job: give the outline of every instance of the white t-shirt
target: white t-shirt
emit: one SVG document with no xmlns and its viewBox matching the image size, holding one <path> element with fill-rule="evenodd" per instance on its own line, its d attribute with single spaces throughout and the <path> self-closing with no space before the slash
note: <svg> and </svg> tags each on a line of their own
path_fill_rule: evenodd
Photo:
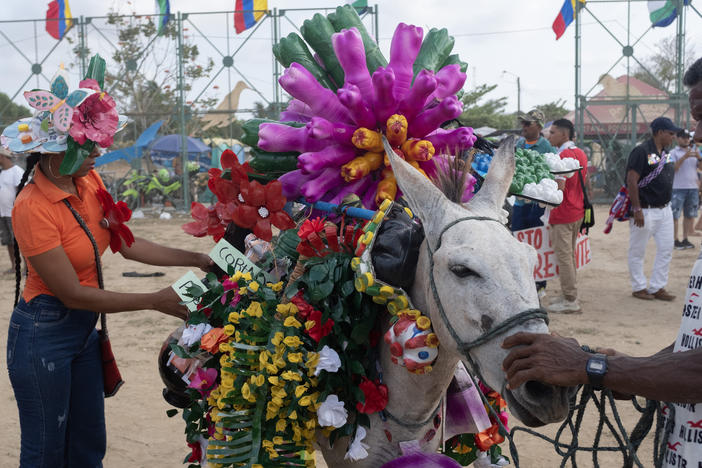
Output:
<svg viewBox="0 0 702 468">
<path fill-rule="evenodd" d="M 668 438 L 664 467 L 695 468 L 702 467 L 702 403 L 696 404 L 673 404 L 675 411 L 675 423 Z M 674 345 L 674 352 L 682 352 L 692 350 L 702 346 L 702 253 L 693 266 L 686 293 L 679 333 Z"/>
<path fill-rule="evenodd" d="M 698 181 L 697 170 L 698 160 L 694 156 L 684 160 L 674 175 L 673 189 L 698 189 Z M 670 157 L 676 162 L 685 155 L 688 150 L 688 148 L 675 147 L 670 153 Z"/>
<path fill-rule="evenodd" d="M 9 217 L 11 216 L 17 188 L 20 183 L 24 170 L 18 166 L 15 165 L 8 169 L 4 169 L 0 171 L 0 217 Z"/>
</svg>

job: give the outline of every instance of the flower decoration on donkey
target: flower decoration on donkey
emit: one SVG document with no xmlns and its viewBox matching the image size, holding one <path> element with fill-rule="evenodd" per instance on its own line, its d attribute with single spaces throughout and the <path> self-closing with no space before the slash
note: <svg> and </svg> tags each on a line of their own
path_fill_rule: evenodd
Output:
<svg viewBox="0 0 702 468">
<path fill-rule="evenodd" d="M 292 200 L 302 196 L 309 202 L 326 201 L 337 204 L 349 193 L 357 194 L 365 208 L 374 209 L 385 199 L 395 200 L 400 194 L 381 141 L 381 135 L 386 135 L 394 151 L 425 175 L 432 176 L 437 171 L 433 159 L 436 154 L 459 153 L 472 147 L 476 140 L 471 127 L 443 130 L 440 125 L 459 116 L 463 109 L 457 95 L 466 81 L 465 66 L 456 55 L 450 55 L 455 40 L 444 30 L 432 29 L 425 38 L 422 28 L 400 23 L 392 39 L 389 64 L 384 58 L 352 9 L 341 7 L 327 17 L 317 15 L 303 24 L 301 34 L 315 51 L 321 65 L 314 59 L 301 37 L 294 33 L 284 38 L 274 49 L 275 57 L 287 68 L 278 82 L 294 98 L 281 116 L 281 122 L 258 122 L 245 128 L 245 140 L 258 149 L 287 161 L 291 154 L 299 153 L 296 169 L 279 176 L 285 195 Z M 255 152 L 252 164 L 258 163 Z"/>
<path fill-rule="evenodd" d="M 242 228 L 251 229 L 258 238 L 268 241 L 272 239 L 272 225 L 282 230 L 292 229 L 295 225 L 290 215 L 283 210 L 287 200 L 282 193 L 282 187 L 279 181 L 270 181 L 264 185 L 255 180 L 249 180 L 249 175 L 254 174 L 248 163 L 240 164 L 232 150 L 227 150 L 222 153 L 220 161 L 223 169 L 214 168 L 209 170 L 208 186 L 217 198 L 217 204 L 208 208 L 194 201 L 191 206 L 191 213 L 195 221 L 183 225 L 184 231 L 197 237 L 212 235 L 216 242 L 223 237 L 227 225 L 231 222 Z"/>
</svg>

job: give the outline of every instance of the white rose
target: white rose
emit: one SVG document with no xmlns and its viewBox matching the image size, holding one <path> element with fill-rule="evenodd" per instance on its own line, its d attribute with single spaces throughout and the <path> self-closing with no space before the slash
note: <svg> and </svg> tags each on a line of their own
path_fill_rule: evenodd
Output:
<svg viewBox="0 0 702 468">
<path fill-rule="evenodd" d="M 318 421 L 321 427 L 330 427 L 340 428 L 346 423 L 348 414 L 346 409 L 344 407 L 344 402 L 339 401 L 338 396 L 332 394 L 327 396 L 326 400 L 321 404 L 317 411 Z"/>
<path fill-rule="evenodd" d="M 201 337 L 212 329 L 212 326 L 206 323 L 201 323 L 196 325 L 190 324 L 183 330 L 181 338 L 179 341 L 186 347 L 190 347 L 191 346 L 201 339 Z"/>
<path fill-rule="evenodd" d="M 360 460 L 368 456 L 367 448 L 368 450 L 369 446 L 361 441 L 366 437 L 366 432 L 365 428 L 359 425 L 356 432 L 356 435 L 347 452 L 344 458 L 346 460 L 350 460 L 353 462 Z"/>
<path fill-rule="evenodd" d="M 320 374 L 322 370 L 332 373 L 337 372 L 341 365 L 340 357 L 337 352 L 333 349 L 326 345 L 325 345 L 319 353 L 319 360 L 316 368 L 314 374 L 316 377 Z"/>
</svg>

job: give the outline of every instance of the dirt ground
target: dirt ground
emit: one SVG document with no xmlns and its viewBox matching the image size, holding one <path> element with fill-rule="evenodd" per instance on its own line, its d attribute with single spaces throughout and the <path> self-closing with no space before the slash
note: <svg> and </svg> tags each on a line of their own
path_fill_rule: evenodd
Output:
<svg viewBox="0 0 702 468">
<path fill-rule="evenodd" d="M 699 248 L 674 252 L 668 290 L 678 296 L 673 303 L 641 301 L 631 297 L 627 269 L 628 225 L 618 222 L 610 235 L 601 234 L 607 207 L 598 207 L 596 213 L 597 226 L 591 233 L 593 260 L 578 276 L 583 314 L 574 316 L 554 315 L 551 319 L 551 329 L 563 335 L 573 336 L 586 345 L 611 347 L 633 355 L 649 355 L 670 344 L 676 336 L 688 275 L 699 252 Z M 165 415 L 169 407 L 161 396 L 162 386 L 157 369 L 157 354 L 163 340 L 179 325 L 177 320 L 152 311 L 111 314 L 109 320 L 112 343 L 125 383 L 117 396 L 106 400 L 108 448 L 104 466 L 108 468 L 134 467 L 165 468 L 179 467 L 187 453 L 180 414 L 170 419 Z M 19 445 L 19 428 L 16 404 L 6 371 L 5 352 L 8 325 L 14 293 L 14 277 L 1 276 L 0 287 L 4 292 L 0 299 L 0 356 L 0 413 L 5 421 L 0 428 L 0 467 L 14 467 L 18 465 Z M 162 268 L 139 265 L 107 252 L 103 258 L 106 288 L 117 291 L 152 291 L 170 284 L 186 272 L 186 268 Z M 208 252 L 214 244 L 210 238 L 196 239 L 183 233 L 179 226 L 187 221 L 183 217 L 164 220 L 148 217 L 129 223 L 135 234 L 171 246 Z M 558 467 L 561 461 L 551 446 L 532 436 L 520 432 L 516 440 L 521 467 Z M 583 424 L 582 443 L 591 440 L 596 430 L 596 416 L 591 409 Z M 625 402 L 619 407 L 625 425 L 630 431 L 639 417 L 629 403 Z M 166 276 L 154 278 L 124 278 L 121 273 L 129 271 L 153 272 L 162 270 Z M 651 467 L 652 445 L 649 436 L 640 451 L 643 466 Z M 600 467 L 622 466 L 621 457 L 600 457 Z M 591 456 L 583 454 L 578 457 L 578 467 L 593 466 Z M 646 263 L 647 272 L 651 269 L 654 247 L 651 240 Z M 557 281 L 548 283 L 549 296 L 554 297 L 559 290 Z M 0 272 L 9 268 L 9 258 L 0 254 Z M 546 434 L 554 435 L 557 425 L 539 429 Z M 604 435 L 605 442 L 613 442 L 613 437 Z M 701 238 L 693 238 L 697 246 Z"/>
</svg>

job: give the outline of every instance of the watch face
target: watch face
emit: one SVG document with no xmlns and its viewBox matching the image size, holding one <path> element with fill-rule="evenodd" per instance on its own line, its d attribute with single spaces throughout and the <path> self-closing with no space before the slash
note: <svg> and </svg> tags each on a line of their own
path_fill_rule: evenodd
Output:
<svg viewBox="0 0 702 468">
<path fill-rule="evenodd" d="M 590 360 L 592 361 L 588 362 L 588 369 L 594 372 L 601 372 L 605 370 L 605 363 L 601 361 L 596 361 Z"/>
</svg>

